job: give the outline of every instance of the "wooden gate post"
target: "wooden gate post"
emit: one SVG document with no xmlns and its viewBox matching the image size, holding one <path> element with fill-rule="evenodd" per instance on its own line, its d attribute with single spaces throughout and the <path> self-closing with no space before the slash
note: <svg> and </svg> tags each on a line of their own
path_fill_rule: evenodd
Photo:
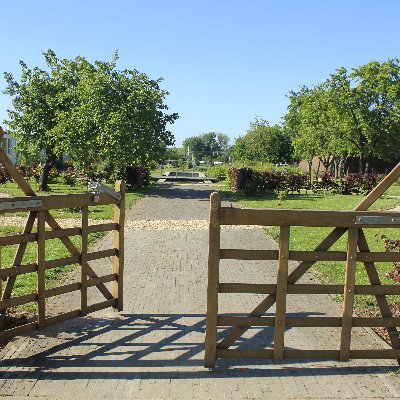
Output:
<svg viewBox="0 0 400 400">
<path fill-rule="evenodd" d="M 210 201 L 209 230 L 209 245 L 208 268 L 207 306 L 206 323 L 205 354 L 204 364 L 206 368 L 211 368 L 215 367 L 216 355 L 217 320 L 218 310 L 219 275 L 220 251 L 220 230 L 219 209 L 221 206 L 221 202 L 219 193 L 215 192 L 211 194 Z"/>
<path fill-rule="evenodd" d="M 124 232 L 125 210 L 125 193 L 126 189 L 124 181 L 118 180 L 115 184 L 115 191 L 120 193 L 121 197 L 119 204 L 115 204 L 114 209 L 114 222 L 118 225 L 116 230 L 114 230 L 114 246 L 117 250 L 117 253 L 113 261 L 113 272 L 116 276 L 116 279 L 113 283 L 113 295 L 114 299 L 117 299 L 117 303 L 114 307 L 121 311 L 123 310 L 123 284 L 124 262 Z"/>
</svg>

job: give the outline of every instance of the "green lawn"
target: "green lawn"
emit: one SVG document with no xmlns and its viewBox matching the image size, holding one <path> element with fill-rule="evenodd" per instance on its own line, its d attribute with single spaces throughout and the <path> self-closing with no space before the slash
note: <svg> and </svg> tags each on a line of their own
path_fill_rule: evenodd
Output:
<svg viewBox="0 0 400 400">
<path fill-rule="evenodd" d="M 281 201 L 276 194 L 266 194 L 254 196 L 247 196 L 233 193 L 221 186 L 221 192 L 224 196 L 238 201 L 241 205 L 251 208 L 285 208 L 289 209 L 348 210 L 353 209 L 365 196 L 351 195 L 353 196 L 309 194 L 289 194 Z M 291 227 L 290 250 L 312 250 L 325 238 L 332 228 L 321 228 Z M 323 283 L 334 284 L 344 284 L 345 262 L 319 262 L 314 265 L 312 271 Z M 368 242 L 372 251 L 385 251 L 382 234 L 392 239 L 400 239 L 398 230 L 376 228 L 374 229 L 365 229 Z M 375 311 L 377 308 L 375 298 L 371 296 L 365 296 L 357 295 L 355 299 L 355 306 L 361 308 L 367 308 Z M 400 204 L 400 199 L 388 198 L 381 198 L 372 206 L 370 210 L 383 209 L 388 209 Z M 377 263 L 378 272 L 383 283 L 394 284 L 385 276 L 394 266 L 390 263 Z M 369 284 L 363 264 L 357 264 L 356 284 Z M 347 233 L 331 249 L 338 251 L 346 251 Z M 265 228 L 267 234 L 275 239 L 279 238 L 279 227 Z M 400 300 L 393 296 L 389 296 L 389 301 L 394 302 Z M 340 300 L 342 296 L 336 296 Z"/>
<path fill-rule="evenodd" d="M 18 276 L 15 285 L 12 296 L 20 296 L 26 294 L 32 293 L 36 291 L 37 277 L 36 273 L 31 273 Z M 46 288 L 55 287 L 64 279 L 67 273 L 77 267 L 77 265 L 53 268 L 46 271 Z M 59 239 L 46 240 L 46 260 L 49 260 L 69 256 L 70 254 Z M 108 219 L 113 218 L 113 205 L 106 205 L 89 207 L 89 218 L 94 219 Z M 18 246 L 14 245 L 12 246 L 5 246 L 1 248 L 0 268 L 6 268 L 11 266 Z M 62 184 L 50 184 L 51 194 L 83 193 L 86 192 L 86 187 L 81 186 L 73 187 Z M 52 210 L 51 212 L 57 219 L 64 218 L 80 218 L 80 212 L 79 208 L 69 209 Z M 126 208 L 131 206 L 148 192 L 149 188 L 126 192 Z M 26 250 L 22 264 L 28 264 L 36 261 L 37 251 L 37 243 L 29 243 Z M 0 185 L 0 192 L 4 193 L 8 193 L 13 196 L 24 196 L 15 183 L 8 183 L 5 185 Z M 10 227 L 0 227 L 0 236 L 7 236 L 22 233 L 23 227 Z M 32 303 L 17 308 L 18 310 L 31 311 L 36 310 L 36 305 Z M 104 234 L 102 233 L 89 234 L 89 243 L 91 244 Z M 80 236 L 70 237 L 75 246 L 80 250 Z M 26 216 L 28 213 L 15 213 L 20 216 Z"/>
</svg>

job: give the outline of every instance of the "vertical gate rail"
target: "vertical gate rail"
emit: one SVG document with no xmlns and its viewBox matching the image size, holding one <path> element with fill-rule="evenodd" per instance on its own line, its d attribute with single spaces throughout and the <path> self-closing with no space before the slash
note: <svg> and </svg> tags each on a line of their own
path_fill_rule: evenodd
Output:
<svg viewBox="0 0 400 400">
<path fill-rule="evenodd" d="M 123 181 L 117 181 L 116 188 L 121 195 L 120 201 L 106 193 L 100 193 L 95 197 L 90 193 L 41 196 L 35 196 L 0 199 L 0 213 L 23 211 L 28 211 L 29 214 L 23 234 L 0 237 L 0 247 L 11 245 L 19 245 L 11 267 L 0 269 L 0 288 L 5 283 L 0 302 L 0 313 L 4 315 L 8 308 L 33 302 L 37 303 L 37 320 L 14 328 L 0 331 L 0 340 L 7 340 L 19 334 L 25 333 L 35 329 L 42 329 L 47 326 L 109 307 L 122 310 L 123 302 L 123 282 L 124 250 L 123 246 L 124 232 L 125 185 Z M 81 269 L 80 280 L 81 281 L 47 289 L 45 283 L 45 271 L 55 267 L 79 264 Z M 73 310 L 51 317 L 46 317 L 46 299 L 51 297 L 69 293 L 75 291 L 81 291 L 81 304 L 79 309 Z M 69 228 L 61 228 L 49 211 L 53 209 L 79 207 L 81 211 L 81 227 Z M 89 206 L 115 204 L 114 222 L 89 225 L 88 214 Z M 35 293 L 12 297 L 12 293 L 17 277 L 29 273 L 37 273 L 37 289 Z M 89 252 L 88 247 L 88 237 L 91 233 L 114 231 L 114 244 L 112 248 L 104 250 Z M 46 240 L 59 238 L 71 254 L 70 256 L 46 261 Z M 98 276 L 88 262 L 109 257 L 114 257 L 112 273 L 104 276 Z M 28 243 L 37 242 L 37 262 L 28 264 L 22 264 L 25 251 Z M 88 306 L 88 287 L 97 287 L 106 300 Z M 81 236 L 81 250 L 79 251 L 69 237 Z M 113 289 L 111 293 L 105 285 L 109 282 L 113 282 Z M 32 231 L 37 218 L 37 232 Z M 46 223 L 50 226 L 51 230 L 46 230 Z"/>
<path fill-rule="evenodd" d="M 400 346 L 399 331 L 395 328 L 400 326 L 400 317 L 393 317 L 385 295 L 400 295 L 400 285 L 382 285 L 375 266 L 375 262 L 400 262 L 400 253 L 380 252 L 371 252 L 365 237 L 364 229 L 381 227 L 400 228 L 400 212 L 366 211 L 400 176 L 400 162 L 387 177 L 352 211 L 287 210 L 265 209 L 243 209 L 222 207 L 218 192 L 211 195 L 210 216 L 210 235 L 205 352 L 205 367 L 213 368 L 217 358 L 229 357 L 238 358 L 265 358 L 280 361 L 284 359 L 333 359 L 337 360 L 385 358 L 400 359 Z M 279 250 L 253 250 L 220 248 L 220 225 L 247 225 L 280 226 Z M 277 284 L 224 283 L 219 281 L 219 265 L 221 259 L 250 260 L 278 260 Z M 344 294 L 343 317 L 286 317 L 286 302 L 287 294 Z M 313 349 L 305 350 L 294 349 L 286 350 L 284 346 L 285 327 L 341 327 L 340 350 Z M 247 317 L 225 316 L 218 315 L 218 293 L 242 293 L 267 294 L 265 298 Z M 345 283 L 340 285 L 308 284 L 300 284 L 296 283 L 310 268 L 316 261 L 346 261 Z M 351 332 L 353 327 L 385 327 L 390 337 L 392 349 L 371 349 L 351 350 Z M 331 233 L 312 251 L 290 251 L 290 226 L 325 227 L 334 227 Z M 252 326 L 274 326 L 274 345 L 272 349 L 229 349 Z M 354 295 L 375 295 L 382 317 L 353 317 Z M 363 262 L 371 285 L 355 285 L 356 263 Z M 347 251 L 329 251 L 327 250 L 348 231 Z M 217 342 L 217 327 L 234 327 L 220 342 Z M 298 266 L 288 275 L 288 260 L 300 261 Z M 270 307 L 276 303 L 276 317 L 263 316 Z"/>
</svg>

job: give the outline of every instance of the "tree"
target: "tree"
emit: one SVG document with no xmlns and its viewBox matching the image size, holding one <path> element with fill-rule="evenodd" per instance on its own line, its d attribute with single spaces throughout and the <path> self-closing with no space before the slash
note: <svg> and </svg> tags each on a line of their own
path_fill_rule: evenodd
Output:
<svg viewBox="0 0 400 400">
<path fill-rule="evenodd" d="M 29 69 L 24 62 L 20 62 L 22 69 L 21 79 L 18 83 L 10 73 L 4 73 L 8 85 L 5 92 L 13 97 L 14 110 L 8 110 L 10 120 L 6 122 L 10 131 L 17 139 L 19 151 L 23 153 L 42 153 L 41 190 L 47 190 L 48 173 L 62 153 L 67 151 L 76 167 L 85 168 L 100 162 L 111 166 L 116 170 L 124 168 L 128 164 L 147 163 L 158 158 L 166 145 L 172 145 L 174 141 L 172 133 L 167 129 L 167 125 L 173 123 L 178 117 L 177 113 L 167 114 L 168 107 L 163 102 L 168 93 L 158 87 L 162 79 L 152 80 L 136 70 L 117 70 L 116 65 L 119 56 L 116 52 L 110 62 L 96 61 L 93 65 L 82 57 L 77 57 L 73 60 L 58 59 L 53 51 L 49 50 L 44 55 L 47 66 L 47 71 L 37 68 Z"/>
<path fill-rule="evenodd" d="M 296 154 L 301 157 L 309 160 L 317 154 L 326 168 L 333 162 L 336 166 L 348 157 L 358 157 L 360 174 L 368 169 L 367 162 L 369 158 L 375 157 L 387 160 L 400 158 L 400 67 L 398 59 L 380 63 L 374 61 L 355 69 L 350 73 L 344 68 L 340 68 L 323 83 L 315 86 L 311 89 L 304 87 L 297 93 L 291 92 L 289 98 L 290 102 L 285 119 L 285 125 L 293 132 L 293 142 Z"/>
<path fill-rule="evenodd" d="M 398 59 L 393 59 L 381 63 L 374 61 L 355 69 L 349 74 L 345 68 L 341 68 L 331 75 L 329 82 L 332 103 L 337 109 L 342 120 L 343 130 L 343 139 L 353 148 L 352 153 L 359 158 L 359 172 L 363 173 L 366 168 L 366 160 L 372 156 L 387 160 L 393 158 L 398 158 L 400 153 L 400 106 L 399 102 L 400 96 L 400 64 Z"/>
<path fill-rule="evenodd" d="M 190 137 L 184 140 L 183 145 L 184 149 L 189 152 L 195 157 L 201 159 L 215 155 L 221 153 L 227 153 L 229 150 L 229 146 L 230 138 L 226 135 L 221 133 L 211 132 L 206 133 L 202 133 L 197 136 Z"/>
<path fill-rule="evenodd" d="M 293 152 L 290 135 L 280 125 L 271 125 L 266 121 L 261 119 L 257 119 L 250 124 L 250 128 L 246 134 L 246 135 L 237 139 L 233 147 L 233 157 L 238 160 L 245 161 L 253 161 L 279 163 L 289 162 L 292 160 Z"/>
</svg>

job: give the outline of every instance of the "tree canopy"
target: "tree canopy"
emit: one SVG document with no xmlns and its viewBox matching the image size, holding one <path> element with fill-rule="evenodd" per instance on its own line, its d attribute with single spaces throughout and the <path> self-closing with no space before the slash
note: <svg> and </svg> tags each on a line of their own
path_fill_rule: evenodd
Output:
<svg viewBox="0 0 400 400">
<path fill-rule="evenodd" d="M 244 136 L 238 138 L 235 143 L 232 152 L 233 157 L 235 160 L 246 161 L 253 161 L 277 163 L 291 162 L 293 155 L 290 135 L 279 125 L 271 125 L 266 121 L 262 119 L 257 119 L 250 124 L 250 128 Z"/>
<path fill-rule="evenodd" d="M 304 87 L 298 92 L 291 92 L 289 96 L 290 103 L 285 118 L 285 126 L 292 132 L 294 148 L 297 155 L 303 158 L 309 159 L 316 155 L 320 156 L 322 160 L 342 159 L 350 156 L 359 158 L 359 172 L 364 172 L 367 160 L 373 156 L 385 160 L 398 159 L 400 154 L 400 67 L 399 60 L 393 59 L 382 63 L 374 61 L 348 72 L 345 68 L 340 68 L 324 82 L 311 88 Z"/>
<path fill-rule="evenodd" d="M 168 124 L 173 124 L 178 117 L 177 113 L 167 114 L 168 106 L 163 102 L 168 93 L 159 86 L 162 79 L 152 80 L 147 75 L 136 70 L 118 70 L 116 66 L 118 58 L 117 51 L 110 62 L 96 61 L 92 64 L 83 57 L 77 57 L 73 60 L 59 59 L 51 49 L 44 54 L 47 67 L 46 71 L 37 67 L 31 69 L 21 60 L 22 75 L 18 83 L 10 73 L 4 73 L 7 84 L 5 92 L 13 97 L 14 110 L 8 110 L 9 116 L 7 123 L 10 133 L 18 139 L 18 151 L 24 154 L 41 154 L 43 169 L 41 187 L 46 191 L 48 170 L 54 165 L 58 157 L 64 152 L 68 153 L 72 161 L 77 167 L 84 168 L 99 162 L 110 165 L 115 169 L 120 169 L 130 164 L 144 164 L 158 159 L 165 147 L 174 143 L 173 135 L 167 128 Z"/>
<path fill-rule="evenodd" d="M 229 136 L 221 133 L 211 132 L 206 133 L 202 133 L 196 136 L 189 137 L 185 139 L 183 143 L 183 147 L 186 151 L 193 155 L 195 158 L 202 159 L 206 157 L 210 157 L 214 155 L 218 155 L 222 152 L 226 153 L 229 149 L 229 143 L 230 141 Z"/>
</svg>

